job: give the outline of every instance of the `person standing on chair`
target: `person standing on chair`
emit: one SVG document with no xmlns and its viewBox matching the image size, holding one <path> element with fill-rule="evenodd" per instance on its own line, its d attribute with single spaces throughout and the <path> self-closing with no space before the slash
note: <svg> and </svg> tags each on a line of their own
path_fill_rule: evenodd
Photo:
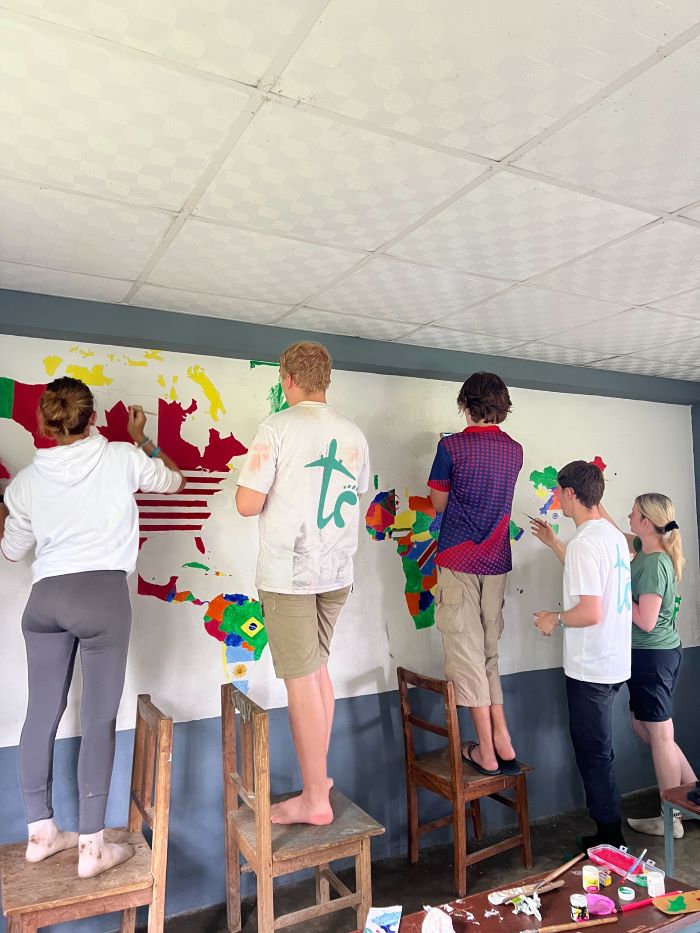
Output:
<svg viewBox="0 0 700 933">
<path fill-rule="evenodd" d="M 550 636 L 559 626 L 563 631 L 563 657 L 571 738 L 590 816 L 596 822 L 596 834 L 582 839 L 583 849 L 599 844 L 624 845 L 621 826 L 620 796 L 615 779 L 612 723 L 614 700 L 620 688 L 630 677 L 631 657 L 632 601 L 628 544 L 623 534 L 603 517 L 600 506 L 605 486 L 603 474 L 595 464 L 574 460 L 558 472 L 558 490 L 562 513 L 576 524 L 576 533 L 567 545 L 555 536 L 552 528 L 544 521 L 531 519 L 532 533 L 553 551 L 564 566 L 562 611 L 540 611 L 535 613 L 535 625 L 543 635 Z"/>
<path fill-rule="evenodd" d="M 241 516 L 259 516 L 259 550 L 256 581 L 276 677 L 285 681 L 292 734 L 301 769 L 303 793 L 272 807 L 272 822 L 326 824 L 333 820 L 327 772 L 327 757 L 334 711 L 334 696 L 327 665 L 335 622 L 349 595 L 353 581 L 353 556 L 358 544 L 359 498 L 368 488 L 369 467 L 368 446 L 361 429 L 327 404 L 326 393 L 331 377 L 331 359 L 327 350 L 318 343 L 300 342 L 287 348 L 280 357 L 280 380 L 289 408 L 270 415 L 260 424 L 239 477 L 235 503 Z"/>
<path fill-rule="evenodd" d="M 435 620 L 442 637 L 446 678 L 454 683 L 457 704 L 469 708 L 478 741 L 464 745 L 463 757 L 479 772 L 486 775 L 518 773 L 518 765 L 506 721 L 498 664 L 498 645 L 504 626 L 502 613 L 507 575 L 512 568 L 509 528 L 515 484 L 523 462 L 522 446 L 499 428 L 511 410 L 511 400 L 505 383 L 496 374 L 481 372 L 472 374 L 460 389 L 457 403 L 468 424 L 464 431 L 440 439 L 428 482 L 432 503 L 442 518 L 435 560 L 438 576 L 435 597 Z"/>
<path fill-rule="evenodd" d="M 129 408 L 128 431 L 135 444 L 109 442 L 91 429 L 96 420 L 93 396 L 85 383 L 65 376 L 48 384 L 39 402 L 38 421 L 41 431 L 57 445 L 37 451 L 31 464 L 18 472 L 7 488 L 0 511 L 0 549 L 7 560 L 18 561 L 35 548 L 32 589 L 21 623 L 27 651 L 29 696 L 28 709 L 19 745 L 19 770 L 28 826 L 27 861 L 36 862 L 79 844 L 78 875 L 90 878 L 128 859 L 133 854 L 130 846 L 104 843 L 103 830 L 115 748 L 116 719 L 124 683 L 131 619 L 131 609 L 126 577 L 136 566 L 139 536 L 135 492 L 176 493 L 185 483 L 175 464 L 144 434 L 146 419 L 140 406 Z M 78 761 L 79 834 L 58 830 L 52 804 L 53 752 L 57 728 L 65 709 L 78 647 L 80 651 L 83 685 L 80 715 L 82 736 Z"/>
</svg>

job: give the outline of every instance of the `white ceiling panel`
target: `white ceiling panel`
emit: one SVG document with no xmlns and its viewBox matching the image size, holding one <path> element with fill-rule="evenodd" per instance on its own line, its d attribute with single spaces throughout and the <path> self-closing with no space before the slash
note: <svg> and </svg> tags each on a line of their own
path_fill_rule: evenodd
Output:
<svg viewBox="0 0 700 933">
<path fill-rule="evenodd" d="M 502 353 L 514 345 L 515 340 L 484 334 L 452 330 L 434 325 L 427 325 L 419 328 L 398 341 L 402 343 L 437 348 L 468 352 L 497 355 Z"/>
<path fill-rule="evenodd" d="M 473 331 L 510 338 L 516 343 L 523 343 L 541 339 L 547 342 L 553 334 L 572 328 L 584 322 L 596 321 L 618 313 L 622 308 L 597 300 L 530 287 L 522 286 L 496 296 L 472 308 L 440 319 L 439 325 L 457 330 Z"/>
<path fill-rule="evenodd" d="M 195 214 L 239 225 L 246 225 L 342 245 L 374 250 L 483 172 L 483 165 L 440 153 L 269 101 L 254 118 L 195 210 Z"/>
<path fill-rule="evenodd" d="M 600 358 L 600 353 L 596 350 L 553 345 L 540 341 L 520 344 L 511 349 L 504 352 L 505 356 L 560 364 L 584 366 Z"/>
<path fill-rule="evenodd" d="M 663 344 L 700 335 L 700 321 L 677 317 L 645 308 L 634 308 L 613 316 L 547 338 L 547 342 L 557 345 L 577 347 L 600 351 L 599 359 L 626 354 L 643 355 L 651 350 L 655 352 Z"/>
<path fill-rule="evenodd" d="M 305 9 L 311 5 L 306 0 L 214 0 L 103 0 L 4 0 L 5 7 L 102 37 L 167 59 L 254 85 L 260 80 L 283 45 L 293 36 Z"/>
<path fill-rule="evenodd" d="M 649 365 L 658 366 L 700 369 L 700 340 L 697 327 L 692 327 L 684 339 L 679 340 L 677 333 L 673 338 L 674 342 L 665 343 L 654 347 L 640 350 L 636 355 L 646 360 Z"/>
<path fill-rule="evenodd" d="M 651 308 L 669 312 L 677 315 L 695 318 L 700 318 L 700 289 L 695 289 L 684 293 L 667 297 L 650 305 Z"/>
<path fill-rule="evenodd" d="M 416 325 L 403 321 L 388 321 L 324 311 L 308 307 L 301 307 L 280 322 L 280 326 L 303 330 L 387 341 L 395 341 Z"/>
<path fill-rule="evenodd" d="M 647 223 L 651 215 L 503 171 L 483 183 L 391 247 L 387 252 L 406 258 L 483 274 L 523 280 L 581 254 Z"/>
<path fill-rule="evenodd" d="M 644 304 L 700 285 L 700 228 L 671 222 L 653 225 L 617 243 L 606 247 L 593 254 L 540 277 L 538 283 L 556 288 L 629 304 Z"/>
<path fill-rule="evenodd" d="M 0 288 L 2 288 L 105 302 L 122 302 L 133 283 L 128 281 L 45 268 L 17 263 L 0 261 Z"/>
<path fill-rule="evenodd" d="M 508 287 L 509 283 L 397 261 L 379 256 L 322 293 L 313 300 L 313 306 L 336 311 L 423 323 L 427 323 L 452 311 L 460 309 Z"/>
<path fill-rule="evenodd" d="M 639 356 L 630 355 L 610 358 L 589 364 L 595 368 L 649 376 L 695 381 L 700 380 L 700 366 L 692 367 L 679 366 L 674 362 L 653 361 Z"/>
<path fill-rule="evenodd" d="M 268 303 L 252 300 L 219 295 L 165 288 L 151 285 L 142 285 L 130 304 L 152 308 L 169 310 L 261 324 L 271 324 L 289 309 L 289 305 Z"/>
<path fill-rule="evenodd" d="M 314 246 L 301 242 L 217 225 L 190 219 L 184 225 L 149 276 L 149 283 L 204 292 L 214 287 L 217 293 L 265 301 L 297 303 L 356 263 L 359 255 L 323 246 Z"/>
<path fill-rule="evenodd" d="M 700 198 L 700 122 L 697 118 L 697 101 L 700 84 L 700 38 L 664 59 L 523 156 L 517 164 L 636 204 L 674 210 Z"/>
<path fill-rule="evenodd" d="M 693 22 L 693 2 L 661 4 L 648 0 L 637 3 L 568 3 L 563 0 L 506 0 L 500 3 L 454 0 L 332 0 L 275 87 L 284 94 L 391 130 L 499 159 L 552 124 L 573 107 L 584 102 L 622 72 L 653 52 L 657 46 Z"/>
<path fill-rule="evenodd" d="M 697 221 L 700 222 L 700 205 L 696 205 L 696 206 L 685 209 L 681 212 L 683 216 L 688 217 Z"/>
<path fill-rule="evenodd" d="M 40 188 L 27 184 L 0 179 L 0 259 L 21 263 L 115 278 L 136 279 L 148 258 L 162 239 L 172 221 L 170 216 L 158 212 Z"/>
<path fill-rule="evenodd" d="M 0 19 L 0 171 L 15 177 L 43 182 L 139 204 L 178 210 L 222 143 L 235 117 L 242 111 L 248 100 L 246 93 L 174 71 L 129 55 L 88 44 L 25 25 Z"/>
</svg>

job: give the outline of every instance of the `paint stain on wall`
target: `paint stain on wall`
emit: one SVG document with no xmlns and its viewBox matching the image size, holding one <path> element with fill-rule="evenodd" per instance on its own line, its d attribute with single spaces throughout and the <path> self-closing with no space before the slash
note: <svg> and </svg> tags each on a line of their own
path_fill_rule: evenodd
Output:
<svg viewBox="0 0 700 933">
<path fill-rule="evenodd" d="M 197 364 L 187 368 L 187 377 L 200 386 L 209 403 L 209 413 L 214 421 L 218 421 L 220 414 L 226 414 L 226 410 L 223 404 L 219 391 L 206 374 L 204 368 Z"/>
<path fill-rule="evenodd" d="M 82 381 L 87 385 L 93 387 L 110 385 L 113 380 L 104 373 L 104 368 L 103 364 L 95 364 L 90 368 L 80 365 L 72 364 L 66 367 L 66 375 Z"/>
</svg>

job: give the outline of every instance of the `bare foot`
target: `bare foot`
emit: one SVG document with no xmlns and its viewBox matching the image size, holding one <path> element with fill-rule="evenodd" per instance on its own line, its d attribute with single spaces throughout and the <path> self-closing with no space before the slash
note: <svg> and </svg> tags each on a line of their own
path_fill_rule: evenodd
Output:
<svg viewBox="0 0 700 933">
<path fill-rule="evenodd" d="M 78 846 L 78 834 L 74 832 L 67 832 L 59 830 L 53 819 L 48 819 L 34 822 L 28 826 L 28 843 L 26 853 L 26 860 L 33 863 L 41 861 L 63 850 Z"/>
<path fill-rule="evenodd" d="M 132 846 L 124 844 L 106 843 L 103 838 L 103 832 L 87 835 L 81 835 L 80 840 L 78 870 L 79 877 L 83 879 L 90 878 L 102 873 L 129 859 L 133 856 L 134 850 Z"/>
<path fill-rule="evenodd" d="M 314 803 L 309 801 L 303 792 L 301 794 L 271 806 L 271 823 L 276 824 L 287 824 L 304 823 L 316 825 L 329 825 L 333 820 L 333 812 L 328 800 Z"/>
<path fill-rule="evenodd" d="M 501 735 L 494 734 L 493 741 L 496 754 L 506 761 L 514 760 L 517 757 L 509 735 L 507 732 L 505 734 Z"/>
<path fill-rule="evenodd" d="M 479 744 L 470 742 L 461 747 L 465 760 L 471 759 L 485 769 L 490 770 L 498 770 L 499 766 L 495 755 L 491 758 L 483 755 Z"/>
</svg>

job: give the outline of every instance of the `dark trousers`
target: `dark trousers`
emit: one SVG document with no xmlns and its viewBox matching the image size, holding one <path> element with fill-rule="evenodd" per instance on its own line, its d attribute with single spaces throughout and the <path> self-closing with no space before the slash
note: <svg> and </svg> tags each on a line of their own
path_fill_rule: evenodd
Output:
<svg viewBox="0 0 700 933">
<path fill-rule="evenodd" d="M 614 700 L 622 684 L 600 684 L 581 681 L 567 677 L 566 682 L 570 733 L 578 767 L 584 786 L 587 806 L 591 817 L 598 823 L 611 824 L 619 822 L 621 818 L 620 799 L 614 776 L 614 754 L 612 740 L 612 717 Z"/>
</svg>

